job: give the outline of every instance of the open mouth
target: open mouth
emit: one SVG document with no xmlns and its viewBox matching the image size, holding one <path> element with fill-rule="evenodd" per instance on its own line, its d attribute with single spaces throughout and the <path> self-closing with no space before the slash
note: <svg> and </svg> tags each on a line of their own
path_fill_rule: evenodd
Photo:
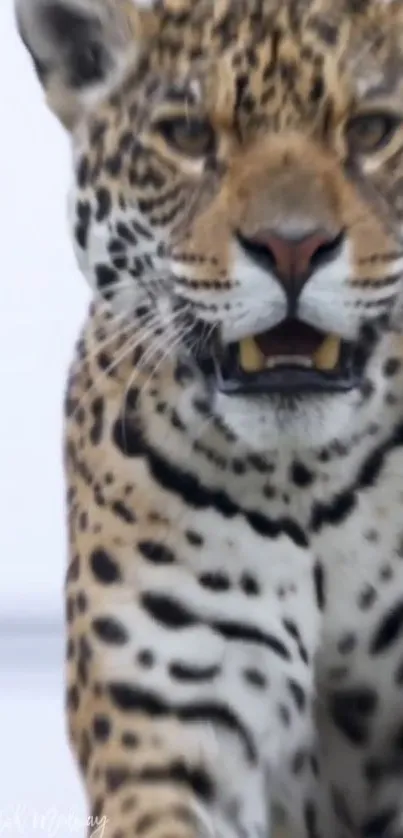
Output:
<svg viewBox="0 0 403 838">
<path fill-rule="evenodd" d="M 333 334 L 325 334 L 311 326 L 295 319 L 287 319 L 274 328 L 263 333 L 247 337 L 237 343 L 230 344 L 213 357 L 213 364 L 209 371 L 214 375 L 217 388 L 225 394 L 284 394 L 345 392 L 359 386 L 362 370 L 354 357 L 354 346 Z"/>
</svg>

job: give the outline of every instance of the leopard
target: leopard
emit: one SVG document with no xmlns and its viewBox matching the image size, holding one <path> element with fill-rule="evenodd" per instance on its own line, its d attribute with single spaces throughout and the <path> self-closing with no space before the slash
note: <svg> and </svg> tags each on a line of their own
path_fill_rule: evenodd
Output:
<svg viewBox="0 0 403 838">
<path fill-rule="evenodd" d="M 15 0 L 16 24 L 50 108 L 71 139 L 72 181 L 68 199 L 69 229 L 79 268 L 92 294 L 69 367 L 64 410 L 63 457 L 66 488 L 66 730 L 92 818 L 107 838 L 255 838 L 283 834 L 304 838 L 400 838 L 403 834 L 403 305 L 403 5 L 401 0 L 158 0 Z"/>
</svg>

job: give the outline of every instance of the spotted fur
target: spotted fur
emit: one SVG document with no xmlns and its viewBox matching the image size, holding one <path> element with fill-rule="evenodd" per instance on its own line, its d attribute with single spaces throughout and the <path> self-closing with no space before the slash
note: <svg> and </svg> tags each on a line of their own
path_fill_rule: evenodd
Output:
<svg viewBox="0 0 403 838">
<path fill-rule="evenodd" d="M 373 0 L 167 0 L 148 10 L 126 0 L 17 0 L 18 24 L 54 111 L 72 133 L 75 177 L 70 197 L 70 223 L 80 265 L 95 295 L 71 368 L 66 401 L 65 453 L 70 559 L 66 585 L 69 731 L 94 819 L 104 818 L 107 838 L 193 838 L 202 834 L 258 838 L 272 831 L 275 806 L 281 806 L 295 835 L 311 838 L 398 838 L 402 835 L 403 691 L 403 351 L 400 337 L 403 197 L 402 58 L 403 16 L 400 3 Z M 285 316 L 288 295 L 271 274 L 252 263 L 240 248 L 234 231 L 248 235 L 275 222 L 286 228 L 323 223 L 346 236 L 338 259 L 316 271 L 299 297 L 299 314 L 314 325 L 354 342 L 366 369 L 360 387 L 351 392 L 302 400 L 213 395 L 194 357 L 218 338 L 227 343 L 269 328 Z M 354 115 L 374 107 L 390 109 L 396 121 L 391 137 L 373 154 L 356 154 L 349 144 L 346 127 Z M 196 120 L 195 148 L 207 130 L 204 154 L 178 153 L 171 131 Z"/>
</svg>

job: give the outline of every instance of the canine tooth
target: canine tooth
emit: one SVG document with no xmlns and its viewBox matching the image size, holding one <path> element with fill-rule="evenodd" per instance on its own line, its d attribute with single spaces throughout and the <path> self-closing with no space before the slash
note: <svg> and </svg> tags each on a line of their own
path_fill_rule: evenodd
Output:
<svg viewBox="0 0 403 838">
<path fill-rule="evenodd" d="M 256 372 L 265 368 L 265 359 L 263 354 L 255 341 L 251 336 L 240 341 L 239 350 L 239 358 L 242 369 L 247 372 Z"/>
<path fill-rule="evenodd" d="M 329 371 L 334 369 L 338 362 L 340 351 L 340 338 L 334 335 L 328 335 L 323 341 L 313 356 L 313 362 L 316 369 L 324 371 Z"/>
</svg>

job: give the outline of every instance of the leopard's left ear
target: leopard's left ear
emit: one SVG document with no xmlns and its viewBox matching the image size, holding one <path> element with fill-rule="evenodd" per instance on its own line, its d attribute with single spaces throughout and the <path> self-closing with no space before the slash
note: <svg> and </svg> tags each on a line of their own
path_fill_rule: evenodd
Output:
<svg viewBox="0 0 403 838">
<path fill-rule="evenodd" d="M 128 64 L 143 47 L 153 28 L 153 11 L 135 4 L 134 0 L 15 0 L 16 16 L 19 33 L 32 58 L 38 75 L 45 89 L 49 106 L 68 128 L 73 128 L 82 113 L 115 84 Z"/>
</svg>

